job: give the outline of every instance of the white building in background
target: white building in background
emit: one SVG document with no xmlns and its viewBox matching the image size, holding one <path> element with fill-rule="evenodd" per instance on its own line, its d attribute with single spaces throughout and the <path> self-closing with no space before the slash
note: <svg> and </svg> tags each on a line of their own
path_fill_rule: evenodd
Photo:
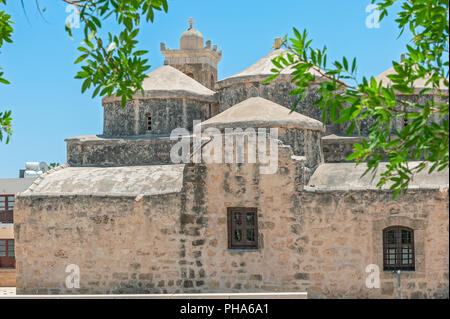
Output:
<svg viewBox="0 0 450 319">
<path fill-rule="evenodd" d="M 44 162 L 26 162 L 25 169 L 21 169 L 19 172 L 19 178 L 0 178 L 0 287 L 6 287 L 15 286 L 15 261 L 14 238 L 14 212 L 15 195 L 20 192 L 25 191 L 34 181 L 38 177 L 48 170 L 48 165 Z"/>
</svg>

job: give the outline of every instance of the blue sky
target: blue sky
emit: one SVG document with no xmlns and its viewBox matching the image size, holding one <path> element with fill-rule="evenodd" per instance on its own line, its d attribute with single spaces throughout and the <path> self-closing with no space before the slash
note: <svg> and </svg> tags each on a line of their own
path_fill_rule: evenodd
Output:
<svg viewBox="0 0 450 319">
<path fill-rule="evenodd" d="M 300 30 L 306 28 L 313 39 L 313 46 L 328 46 L 329 60 L 345 56 L 358 59 L 359 76 L 377 75 L 391 66 L 393 60 L 398 60 L 406 45 L 407 35 L 397 40 L 398 30 L 394 21 L 395 11 L 382 21 L 379 28 L 367 28 L 365 22 L 368 14 L 365 9 L 370 0 L 302 0 L 282 1 L 252 0 L 229 1 L 206 0 L 169 0 L 169 13 L 158 13 L 154 23 L 141 25 L 140 47 L 149 51 L 148 56 L 153 70 L 162 65 L 164 57 L 159 53 L 160 42 L 165 42 L 168 47 L 175 49 L 179 47 L 179 37 L 188 27 L 188 19 L 192 16 L 195 21 L 195 28 L 201 31 L 205 40 L 209 39 L 223 51 L 223 57 L 218 69 L 219 79 L 233 75 L 252 64 L 269 52 L 275 37 L 291 33 L 294 26 Z M 65 138 L 83 135 L 102 133 L 103 111 L 100 98 L 91 99 L 89 92 L 81 95 L 81 81 L 73 78 L 80 66 L 72 64 L 77 56 L 76 48 L 81 40 L 80 31 L 76 32 L 72 41 L 64 31 L 65 20 L 69 14 L 65 12 L 66 6 L 61 0 L 40 0 L 41 7 L 47 7 L 44 15 L 47 23 L 40 17 L 32 0 L 25 0 L 28 22 L 18 0 L 9 0 L 6 9 L 13 17 L 14 24 L 13 44 L 3 45 L 0 54 L 0 66 L 4 68 L 5 74 L 11 85 L 0 85 L 0 110 L 11 109 L 13 113 L 13 135 L 9 144 L 0 143 L 0 178 L 18 177 L 19 169 L 24 167 L 26 161 L 66 162 L 66 149 Z"/>
</svg>

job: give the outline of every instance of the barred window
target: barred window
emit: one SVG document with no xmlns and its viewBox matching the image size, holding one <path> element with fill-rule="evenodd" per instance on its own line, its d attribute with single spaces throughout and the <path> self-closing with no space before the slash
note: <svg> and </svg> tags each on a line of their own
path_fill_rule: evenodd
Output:
<svg viewBox="0 0 450 319">
<path fill-rule="evenodd" d="M 152 117 L 150 113 L 146 113 L 146 117 L 147 131 L 151 131 L 152 129 Z"/>
<path fill-rule="evenodd" d="M 14 195 L 0 195 L 0 223 L 13 223 L 13 214 L 14 204 L 15 200 Z"/>
<path fill-rule="evenodd" d="M 228 228 L 228 249 L 258 249 L 258 235 L 257 212 L 257 208 L 236 207 L 232 207 L 227 209 Z"/>
<path fill-rule="evenodd" d="M 0 239 L 0 268 L 14 268 L 15 266 L 15 259 L 14 240 L 12 239 Z"/>
<path fill-rule="evenodd" d="M 414 242 L 414 231 L 409 228 L 401 226 L 392 226 L 383 230 L 383 261 L 385 271 L 405 270 L 414 271 L 415 269 Z"/>
</svg>

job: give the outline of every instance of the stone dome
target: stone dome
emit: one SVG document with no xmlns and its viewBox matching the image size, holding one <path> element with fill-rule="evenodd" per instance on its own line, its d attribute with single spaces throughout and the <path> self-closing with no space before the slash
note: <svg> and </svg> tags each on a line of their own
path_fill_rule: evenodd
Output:
<svg viewBox="0 0 450 319">
<path fill-rule="evenodd" d="M 145 91 L 151 93 L 149 96 L 154 96 L 160 92 L 177 92 L 183 95 L 193 95 L 208 98 L 214 96 L 215 92 L 207 88 L 200 83 L 185 74 L 177 69 L 169 65 L 164 65 L 149 73 L 143 82 L 142 87 Z"/>
<path fill-rule="evenodd" d="M 246 128 L 250 127 L 257 128 L 268 128 L 272 127 L 283 128 L 291 128 L 301 130 L 308 130 L 324 132 L 325 128 L 321 122 L 296 112 L 291 112 L 289 108 L 283 106 L 263 98 L 259 97 L 253 97 L 237 104 L 200 124 L 203 129 L 213 127 L 221 130 L 227 128 Z"/>
<path fill-rule="evenodd" d="M 139 99 L 184 98 L 188 98 L 210 102 L 216 102 L 215 92 L 209 89 L 177 69 L 169 65 L 164 65 L 148 73 L 142 84 L 142 87 L 146 94 L 144 98 L 139 91 L 132 97 L 135 99 Z M 121 100 L 114 95 L 110 96 L 104 96 L 102 100 L 103 104 Z"/>
<path fill-rule="evenodd" d="M 192 27 L 191 27 L 183 33 L 180 39 L 180 49 L 183 50 L 202 49 L 204 45 L 204 39 L 201 33 L 197 30 Z"/>
</svg>

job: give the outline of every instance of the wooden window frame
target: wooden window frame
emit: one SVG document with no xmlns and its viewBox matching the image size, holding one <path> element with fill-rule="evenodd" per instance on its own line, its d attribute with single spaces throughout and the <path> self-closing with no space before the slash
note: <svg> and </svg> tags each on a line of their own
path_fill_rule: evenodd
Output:
<svg viewBox="0 0 450 319">
<path fill-rule="evenodd" d="M 15 195 L 13 194 L 2 194 L 0 197 L 5 199 L 5 208 L 2 210 L 0 210 L 0 223 L 13 223 L 13 217 L 14 205 L 11 211 L 8 208 L 9 205 L 8 204 L 9 202 L 8 197 L 13 197 L 14 199 L 14 204 L 15 202 Z"/>
<path fill-rule="evenodd" d="M 254 250 L 258 249 L 258 212 L 257 208 L 251 207 L 228 207 L 227 210 L 227 217 L 228 239 L 228 249 L 233 249 Z M 241 227 L 236 227 L 233 223 L 233 213 L 239 213 L 243 214 L 243 221 Z M 233 233 L 236 228 L 241 229 L 243 241 L 241 242 L 237 242 L 233 240 Z M 247 221 L 246 217 L 248 213 L 253 213 L 254 219 L 254 225 L 250 227 L 247 227 Z M 254 241 L 247 241 L 247 229 L 253 229 L 254 235 Z"/>
<path fill-rule="evenodd" d="M 408 227 L 402 226 L 391 226 L 383 229 L 383 271 L 415 271 L 415 258 L 414 235 L 414 230 Z M 402 250 L 405 248 L 411 249 L 411 263 L 405 264 L 402 263 L 402 259 L 403 255 Z M 395 264 L 388 264 L 388 249 L 395 249 Z M 402 231 L 406 231 L 410 232 L 411 242 L 407 244 L 402 243 Z M 394 243 L 390 245 L 387 241 L 387 235 L 389 231 L 394 231 Z"/>
<path fill-rule="evenodd" d="M 10 238 L 0 238 L 0 241 L 5 241 L 5 255 L 7 256 L 0 256 L 0 269 L 9 268 L 15 268 L 15 249 L 14 245 L 15 245 L 14 239 Z M 13 256 L 9 256 L 10 251 L 12 251 L 8 248 L 11 246 L 11 241 L 12 243 L 12 248 Z"/>
</svg>

